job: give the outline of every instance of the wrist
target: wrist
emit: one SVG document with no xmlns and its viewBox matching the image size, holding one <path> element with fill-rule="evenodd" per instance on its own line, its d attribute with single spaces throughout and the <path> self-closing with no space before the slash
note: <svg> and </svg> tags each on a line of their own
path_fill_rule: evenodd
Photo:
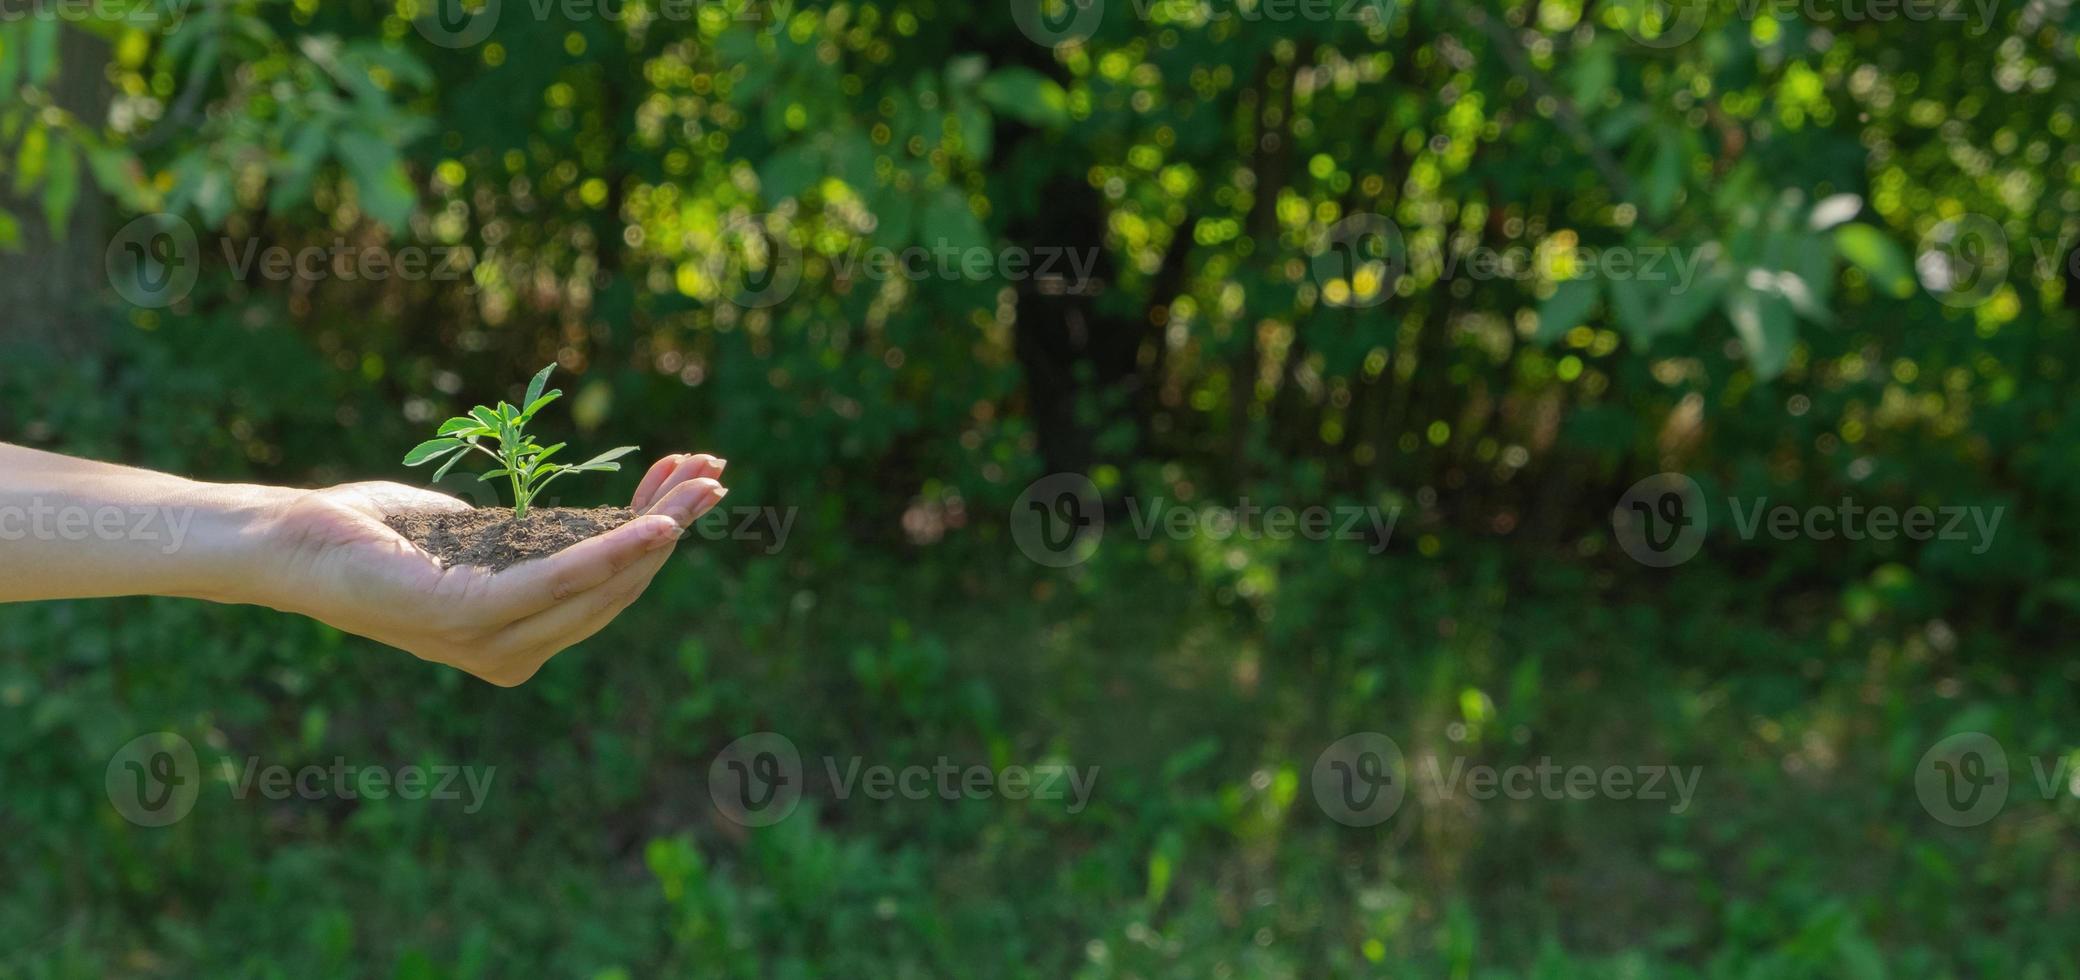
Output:
<svg viewBox="0 0 2080 980">
<path fill-rule="evenodd" d="M 224 603 L 258 604 L 278 607 L 287 588 L 287 551 L 282 540 L 283 517 L 291 506 L 309 491 L 251 484 L 197 484 L 192 485 L 186 499 L 168 507 L 171 521 L 186 518 L 185 540 L 176 541 L 175 546 L 188 552 L 184 577 L 187 586 L 170 593 Z"/>
</svg>

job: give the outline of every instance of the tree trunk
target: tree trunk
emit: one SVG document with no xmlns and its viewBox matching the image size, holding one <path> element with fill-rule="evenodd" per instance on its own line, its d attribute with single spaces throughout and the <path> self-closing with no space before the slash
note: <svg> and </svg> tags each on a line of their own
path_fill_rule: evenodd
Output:
<svg viewBox="0 0 2080 980">
<path fill-rule="evenodd" d="M 60 234 L 54 234 L 43 214 L 40 187 L 21 195 L 13 195 L 12 180 L 0 182 L 0 207 L 15 216 L 21 231 L 20 251 L 0 253 L 0 346 L 12 361 L 41 353 L 65 357 L 87 353 L 96 347 L 99 332 L 93 307 L 96 298 L 106 295 L 105 249 L 109 208 L 91 178 L 82 175 L 80 196 Z M 61 31 L 58 68 L 49 88 L 52 101 L 87 127 L 105 127 L 111 94 L 106 75 L 109 53 L 105 42 L 91 34 L 68 26 Z M 12 99 L 13 93 L 0 94 L 0 105 Z M 8 146 L 4 156 L 11 160 L 15 149 Z"/>
</svg>

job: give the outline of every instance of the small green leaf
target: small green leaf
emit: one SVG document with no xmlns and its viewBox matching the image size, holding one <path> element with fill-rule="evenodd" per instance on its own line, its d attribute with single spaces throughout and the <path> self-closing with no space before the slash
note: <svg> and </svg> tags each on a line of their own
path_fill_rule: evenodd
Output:
<svg viewBox="0 0 2080 980">
<path fill-rule="evenodd" d="M 624 446 L 603 453 L 572 469 L 591 469 L 636 451 L 640 447 L 634 446 Z"/>
<path fill-rule="evenodd" d="M 1836 247 L 1843 257 L 1865 271 L 1877 287 L 1899 298 L 1910 296 L 1913 291 L 1914 279 L 1904 254 L 1897 243 L 1876 228 L 1862 222 L 1852 222 L 1835 229 Z"/>
<path fill-rule="evenodd" d="M 446 453 L 462 449 L 467 445 L 460 440 L 452 438 L 438 438 L 421 443 L 408 452 L 403 461 L 403 465 L 414 466 L 422 464 Z"/>
<path fill-rule="evenodd" d="M 1066 124 L 1069 118 L 1066 93 L 1058 83 L 1030 68 L 1019 66 L 1010 66 L 996 71 L 983 80 L 977 89 L 977 95 L 995 110 L 1036 126 L 1056 127 Z"/>
<path fill-rule="evenodd" d="M 1686 151 L 1685 141 L 1677 131 L 1668 130 L 1663 132 L 1642 187 L 1646 199 L 1643 203 L 1648 214 L 1657 219 L 1666 215 L 1682 188 Z"/>
<path fill-rule="evenodd" d="M 528 414 L 532 413 L 534 403 L 543 396 L 547 380 L 557 364 L 553 362 L 539 371 L 533 378 L 529 384 L 524 402 L 530 406 Z"/>
<path fill-rule="evenodd" d="M 455 435 L 471 429 L 482 429 L 481 423 L 476 419 L 466 416 L 452 417 L 444 422 L 437 432 L 440 436 Z"/>
<path fill-rule="evenodd" d="M 11 24 L 0 24 L 0 92 L 12 92 L 15 88 L 22 64 L 20 31 Z"/>
<path fill-rule="evenodd" d="M 492 432 L 490 434 L 496 434 L 500 428 L 501 421 L 498 415 L 489 408 L 481 405 L 473 407 L 470 411 L 470 415 L 476 419 Z"/>
<path fill-rule="evenodd" d="M 346 171 L 355 184 L 361 209 L 374 219 L 395 231 L 403 231 L 417 202 L 417 193 L 406 172 L 402 158 L 387 139 L 358 128 L 343 131 L 336 140 L 337 153 Z"/>
<path fill-rule="evenodd" d="M 560 390 L 553 389 L 536 397 L 530 398 L 526 407 L 521 414 L 522 421 L 531 419 L 539 409 L 553 402 L 563 394 Z"/>
<path fill-rule="evenodd" d="M 285 160 L 279 168 L 269 195 L 268 206 L 271 211 L 283 212 L 308 200 L 312 182 L 331 145 L 331 132 L 327 122 L 320 120 L 301 124 L 290 143 Z"/>
<path fill-rule="evenodd" d="M 31 19 L 27 39 L 27 80 L 32 84 L 41 85 L 47 82 L 56 70 L 59 51 L 59 36 L 60 18 L 53 16 L 43 16 Z"/>
<path fill-rule="evenodd" d="M 437 483 L 461 461 L 469 455 L 467 452 L 455 452 L 435 473 L 431 481 Z"/>
<path fill-rule="evenodd" d="M 921 215 L 925 240 L 935 247 L 961 252 L 988 246 L 988 234 L 960 192 L 947 186 L 923 203 Z"/>
<path fill-rule="evenodd" d="M 1854 218 L 1862 208 L 1863 202 L 1859 195 L 1852 193 L 1838 193 L 1822 200 L 1816 204 L 1809 216 L 1809 227 L 1816 231 L 1826 231 Z"/>
<path fill-rule="evenodd" d="M 1758 377 L 1765 381 L 1775 378 L 1788 363 L 1795 340 L 1795 326 L 1790 304 L 1783 297 L 1746 288 L 1736 288 L 1725 297 L 1725 310 L 1743 344 L 1752 368 Z"/>
<path fill-rule="evenodd" d="M 769 203 L 796 197 L 814 185 L 823 169 L 814 147 L 807 143 L 800 143 L 780 150 L 767 157 L 759 168 L 760 187 Z"/>
<path fill-rule="evenodd" d="M 65 239 L 71 213 L 78 198 L 80 183 L 79 156 L 70 141 L 60 140 L 53 144 L 49 160 L 49 171 L 43 191 L 44 214 L 54 239 L 61 242 Z"/>
<path fill-rule="evenodd" d="M 1573 279 L 1558 284 L 1555 293 L 1541 304 L 1538 313 L 1538 328 L 1534 340 L 1539 343 L 1549 343 L 1558 339 L 1583 322 L 1598 297 L 1600 291 L 1596 279 Z"/>
<path fill-rule="evenodd" d="M 479 482 L 487 482 L 493 479 L 510 475 L 511 470 L 504 468 L 498 468 L 484 473 L 479 476 Z"/>
</svg>

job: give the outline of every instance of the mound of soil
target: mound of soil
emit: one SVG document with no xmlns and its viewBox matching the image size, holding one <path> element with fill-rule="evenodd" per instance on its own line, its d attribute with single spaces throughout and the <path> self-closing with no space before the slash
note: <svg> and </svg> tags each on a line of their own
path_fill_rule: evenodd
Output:
<svg viewBox="0 0 2080 980">
<path fill-rule="evenodd" d="M 497 572 L 529 559 L 549 556 L 574 544 L 622 526 L 635 518 L 632 511 L 623 507 L 592 508 L 533 508 L 524 519 L 515 520 L 510 508 L 491 508 L 457 511 L 418 511 L 390 515 L 384 522 L 419 547 L 436 557 L 444 567 L 458 565 L 481 566 Z"/>
</svg>

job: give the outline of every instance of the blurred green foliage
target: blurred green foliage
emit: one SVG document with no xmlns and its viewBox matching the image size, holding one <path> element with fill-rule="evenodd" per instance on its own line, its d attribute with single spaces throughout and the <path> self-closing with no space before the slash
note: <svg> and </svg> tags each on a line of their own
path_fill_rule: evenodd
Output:
<svg viewBox="0 0 2080 980">
<path fill-rule="evenodd" d="M 200 233 L 198 286 L 164 310 L 94 296 L 105 329 L 82 357 L 0 335 L 0 438 L 212 478 L 308 483 L 410 476 L 394 461 L 423 429 L 555 357 L 584 436 L 726 455 L 734 505 L 797 509 L 787 541 L 691 541 L 642 605 L 519 691 L 501 692 L 312 624 L 261 611 L 149 599 L 0 610 L 0 976 L 1699 976 L 2077 976 L 2074 800 L 2019 797 L 1989 826 L 1945 828 L 1915 801 L 1913 767 L 1949 731 L 1989 731 L 2019 760 L 2065 758 L 2075 723 L 2077 340 L 2065 283 L 2080 210 L 2072 14 L 2055 4 L 1964 9 L 1964 20 L 1903 22 L 1790 5 L 1332 3 L 1333 16 L 1268 18 L 1258 2 L 565 4 L 405 4 L 161 0 L 81 18 L 0 18 L 0 248 L 40 221 L 56 236 L 113 233 L 74 221 L 83 194 L 180 217 Z M 716 751 L 753 730 L 785 732 L 812 758 L 1101 765 L 1090 808 L 819 798 L 777 826 L 745 831 L 716 813 L 704 787 Z M 1341 827 L 1312 803 L 1307 772 L 1324 745 L 1364 729 L 1390 733 L 1413 758 L 1703 765 L 1698 800 L 1682 814 L 1634 801 L 1411 799 L 1380 828 Z M 1021 557 L 1005 520 L 1022 487 L 1053 470 L 1089 472 L 1109 498 L 1402 507 L 1385 555 L 1333 542 L 1108 539 L 1090 563 L 1056 572 Z M 1612 544 L 1609 508 L 1635 479 L 1667 469 L 1772 505 L 2004 506 L 2003 530 L 1981 555 L 1945 542 L 1745 540 L 1718 526 L 1703 557 L 1668 573 L 1639 568 Z M 179 731 L 206 761 L 495 764 L 500 778 L 480 813 L 407 801 L 239 802 L 215 787 L 173 828 L 131 827 L 101 791 L 108 755 L 136 734 Z M 861 275 L 865 249 L 1062 248 L 1091 259 L 1091 279 Z M 254 275 L 238 259 L 250 246 L 468 254 L 462 279 Z M 107 121 L 63 109 L 59 31 L 104 39 Z M 1696 273 L 1682 289 L 1580 262 L 1580 258 L 1665 254 Z M 1536 256 L 1522 275 L 1467 271 L 1479 250 Z"/>
</svg>

